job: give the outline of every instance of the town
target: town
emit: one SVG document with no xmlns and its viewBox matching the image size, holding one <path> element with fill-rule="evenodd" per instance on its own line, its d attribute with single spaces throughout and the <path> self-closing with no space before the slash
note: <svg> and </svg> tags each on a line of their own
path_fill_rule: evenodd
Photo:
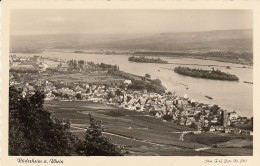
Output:
<svg viewBox="0 0 260 166">
<path fill-rule="evenodd" d="M 125 109 L 144 113 L 148 116 L 160 118 L 164 121 L 171 121 L 179 125 L 188 127 L 197 132 L 214 132 L 247 135 L 253 135 L 253 118 L 243 117 L 239 116 L 235 111 L 229 112 L 216 105 L 203 104 L 189 98 L 187 94 L 180 96 L 173 92 L 168 91 L 162 87 L 160 80 L 151 80 L 149 73 L 142 77 L 122 72 L 117 65 L 99 64 L 82 60 L 68 60 L 53 58 L 44 58 L 39 56 L 25 57 L 18 57 L 15 55 L 10 55 L 10 65 L 9 82 L 10 86 L 14 86 L 21 89 L 24 97 L 28 94 L 33 94 L 37 90 L 42 91 L 45 95 L 47 100 L 72 101 L 90 101 L 96 103 L 103 103 Z"/>
</svg>

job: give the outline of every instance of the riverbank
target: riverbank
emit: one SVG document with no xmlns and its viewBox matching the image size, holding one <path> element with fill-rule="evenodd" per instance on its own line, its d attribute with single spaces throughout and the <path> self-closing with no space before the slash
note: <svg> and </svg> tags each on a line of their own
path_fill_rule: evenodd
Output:
<svg viewBox="0 0 260 166">
<path fill-rule="evenodd" d="M 151 51 L 136 52 L 132 53 L 137 56 L 149 56 L 153 57 L 154 56 L 159 57 L 163 57 L 182 58 L 193 58 L 197 59 L 210 60 L 222 62 L 238 64 L 253 66 L 253 53 L 249 51 L 247 52 L 231 52 L 223 51 L 201 51 L 191 50 L 191 52 L 187 50 L 186 51 L 178 52 L 162 52 L 164 51 L 158 52 L 149 52 Z"/>
<path fill-rule="evenodd" d="M 191 53 L 189 51 L 179 52 L 142 52 L 122 51 L 118 51 L 112 50 L 114 51 L 108 50 L 80 50 L 79 54 L 86 55 L 84 54 L 103 55 L 113 55 L 134 56 L 144 56 L 154 58 L 165 58 L 163 57 L 172 58 L 189 58 L 202 60 L 209 61 L 214 61 L 227 63 L 244 65 L 249 66 L 253 66 L 253 55 L 250 51 L 245 53 L 247 55 L 243 58 L 243 54 L 230 52 L 229 53 L 224 51 L 222 52 L 215 52 L 217 53 L 207 51 L 201 52 L 195 53 L 197 52 Z M 61 53 L 59 52 L 76 54 L 74 49 L 45 49 L 45 52 L 54 52 Z M 232 53 L 236 55 L 232 58 Z M 223 55 L 227 55 L 225 56 L 218 56 L 219 54 Z M 18 53 L 19 55 L 19 52 L 14 53 L 14 54 Z"/>
</svg>

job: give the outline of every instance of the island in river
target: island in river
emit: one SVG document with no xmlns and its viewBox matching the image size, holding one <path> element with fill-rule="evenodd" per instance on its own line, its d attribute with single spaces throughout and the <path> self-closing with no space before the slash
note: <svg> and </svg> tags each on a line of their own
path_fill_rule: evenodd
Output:
<svg viewBox="0 0 260 166">
<path fill-rule="evenodd" d="M 158 59 L 154 58 L 146 58 L 145 56 L 135 57 L 137 56 L 132 56 L 128 58 L 129 61 L 141 63 L 157 63 L 168 64 L 168 62 L 164 60 L 160 59 L 162 58 L 156 58 Z"/>
<path fill-rule="evenodd" d="M 174 68 L 174 71 L 179 74 L 192 77 L 201 78 L 209 79 L 220 80 L 234 81 L 238 81 L 239 79 L 236 75 L 232 75 L 228 73 L 222 72 L 219 70 L 214 70 L 214 67 L 211 72 L 211 70 L 193 69 L 192 69 L 188 67 L 179 67 L 181 66 Z"/>
</svg>

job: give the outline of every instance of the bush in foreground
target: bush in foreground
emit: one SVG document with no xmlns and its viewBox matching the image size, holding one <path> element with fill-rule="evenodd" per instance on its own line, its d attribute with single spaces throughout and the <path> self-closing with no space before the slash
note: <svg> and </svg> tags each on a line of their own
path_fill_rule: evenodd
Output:
<svg viewBox="0 0 260 166">
<path fill-rule="evenodd" d="M 123 155 L 122 148 L 110 142 L 110 139 L 103 136 L 100 122 L 99 122 L 90 116 L 91 120 L 90 126 L 87 129 L 85 140 L 81 140 L 74 134 L 70 132 L 70 124 L 68 121 L 51 118 L 51 114 L 43 108 L 44 100 L 44 95 L 37 90 L 33 95 L 22 96 L 21 91 L 11 86 L 9 89 L 9 155 L 36 156 L 70 156 L 79 155 L 83 156 L 94 155 L 104 156 L 119 155 Z"/>
</svg>

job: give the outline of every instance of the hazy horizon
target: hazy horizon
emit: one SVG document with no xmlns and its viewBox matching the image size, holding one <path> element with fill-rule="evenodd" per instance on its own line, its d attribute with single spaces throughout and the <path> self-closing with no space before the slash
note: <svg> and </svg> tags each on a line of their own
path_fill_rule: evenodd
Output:
<svg viewBox="0 0 260 166">
<path fill-rule="evenodd" d="M 51 34 L 51 33 L 28 34 L 14 34 L 12 35 L 11 33 L 11 36 L 35 36 L 40 35 L 38 36 L 45 35 L 94 35 L 92 36 L 101 35 L 141 35 L 145 36 L 150 35 L 165 34 L 170 33 L 189 33 L 204 32 L 221 31 L 234 31 L 239 30 L 237 31 L 242 30 L 254 30 L 252 29 L 224 29 L 222 30 L 213 30 L 197 31 L 185 31 L 171 32 L 167 32 L 151 33 L 133 33 L 129 34 L 121 33 L 106 33 L 100 34 L 102 33 L 97 34 L 89 33 L 79 33 L 81 32 L 77 33 L 55 33 Z"/>
<path fill-rule="evenodd" d="M 132 10 L 119 10 L 99 9 L 85 10 L 63 9 L 55 10 L 45 9 L 35 10 L 31 9 L 21 10 L 11 10 L 10 29 L 10 35 L 14 36 L 27 35 L 49 35 L 70 34 L 103 35 L 101 34 L 112 35 L 131 35 L 138 34 L 149 35 L 161 33 L 172 33 L 195 32 L 226 30 L 240 30 L 253 29 L 253 15 L 251 10 L 138 10 L 140 9 Z"/>
</svg>

